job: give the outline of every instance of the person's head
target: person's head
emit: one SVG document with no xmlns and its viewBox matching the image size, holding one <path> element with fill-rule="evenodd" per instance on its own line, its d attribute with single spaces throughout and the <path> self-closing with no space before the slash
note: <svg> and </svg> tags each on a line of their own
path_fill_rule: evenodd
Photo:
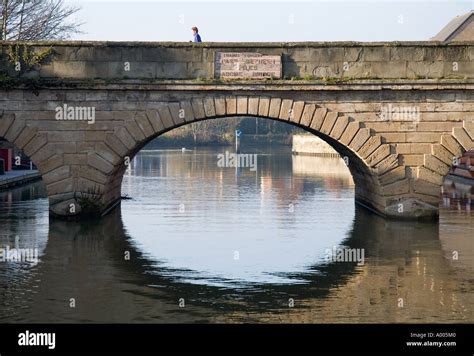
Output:
<svg viewBox="0 0 474 356">
<path fill-rule="evenodd" d="M 197 34 L 198 32 L 198 28 L 196 27 L 192 27 L 193 34 Z"/>
</svg>

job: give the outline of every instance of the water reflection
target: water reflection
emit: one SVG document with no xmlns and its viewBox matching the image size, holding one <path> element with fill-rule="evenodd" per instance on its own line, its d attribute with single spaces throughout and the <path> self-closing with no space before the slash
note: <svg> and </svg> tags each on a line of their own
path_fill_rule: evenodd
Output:
<svg viewBox="0 0 474 356">
<path fill-rule="evenodd" d="M 232 170 L 219 170 L 215 165 L 215 152 L 169 153 L 146 153 L 138 158 L 123 187 L 133 198 L 99 222 L 83 223 L 52 220 L 47 226 L 46 200 L 7 201 L 0 194 L 0 228 L 3 244 L 18 233 L 23 241 L 42 245 L 41 261 L 37 266 L 0 264 L 0 322 L 339 322 L 473 322 L 472 314 L 473 228 L 471 213 L 460 216 L 456 211 L 443 211 L 440 224 L 396 222 L 383 219 L 353 205 L 353 187 L 347 182 L 327 185 L 328 179 L 316 172 L 294 173 L 292 156 L 281 152 L 277 161 L 273 155 L 262 156 L 257 174 L 243 170 L 238 177 Z M 321 255 L 325 248 L 335 245 L 365 249 L 365 264 L 325 262 Z M 452 259 L 454 249 L 459 251 L 459 260 Z M 70 297 L 75 299 L 76 307 L 70 308 Z M 185 308 L 178 306 L 179 299 L 185 300 Z M 239 259 L 235 259 L 234 251 L 239 251 Z M 295 303 L 290 309 L 290 297 Z"/>
</svg>

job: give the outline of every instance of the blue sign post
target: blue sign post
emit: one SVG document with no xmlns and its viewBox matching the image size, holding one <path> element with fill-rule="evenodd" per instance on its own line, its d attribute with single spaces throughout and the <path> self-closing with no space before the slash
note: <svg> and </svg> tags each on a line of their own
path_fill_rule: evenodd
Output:
<svg viewBox="0 0 474 356">
<path fill-rule="evenodd" d="M 242 134 L 242 131 L 240 129 L 236 129 L 238 130 L 235 130 L 236 153 L 239 153 L 240 151 L 240 138 Z"/>
</svg>

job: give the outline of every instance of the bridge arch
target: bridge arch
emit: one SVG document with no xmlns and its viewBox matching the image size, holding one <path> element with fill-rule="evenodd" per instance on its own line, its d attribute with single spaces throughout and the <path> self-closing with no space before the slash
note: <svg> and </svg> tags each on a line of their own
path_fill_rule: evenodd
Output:
<svg viewBox="0 0 474 356">
<path fill-rule="evenodd" d="M 355 182 L 357 202 L 384 215 L 409 216 L 410 211 L 399 211 L 398 202 L 393 207 L 387 206 L 386 194 L 390 192 L 386 183 L 391 181 L 387 174 L 399 166 L 398 156 L 392 146 L 384 142 L 383 138 L 354 118 L 341 112 L 332 111 L 320 105 L 311 102 L 299 101 L 278 97 L 263 96 L 227 95 L 218 94 L 156 103 L 153 108 L 142 109 L 114 114 L 122 119 L 123 125 L 115 127 L 114 131 L 107 134 L 103 144 L 96 145 L 94 152 L 89 152 L 88 165 L 93 168 L 90 178 L 87 173 L 77 178 L 75 190 L 76 194 L 100 201 L 101 210 L 106 211 L 120 201 L 122 178 L 127 168 L 127 164 L 148 142 L 170 130 L 196 121 L 237 116 L 250 116 L 282 121 L 299 127 L 318 136 L 328 143 L 343 157 L 348 157 L 348 166 Z M 77 197 L 66 197 L 61 203 L 52 202 L 52 213 L 64 216 L 64 209 L 77 202 Z M 80 206 L 75 209 L 76 214 L 81 212 Z"/>
</svg>

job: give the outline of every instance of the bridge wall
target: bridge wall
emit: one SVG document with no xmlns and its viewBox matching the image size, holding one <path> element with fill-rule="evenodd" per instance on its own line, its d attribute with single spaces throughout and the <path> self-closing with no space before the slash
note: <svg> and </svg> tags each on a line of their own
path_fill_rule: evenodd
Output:
<svg viewBox="0 0 474 356">
<path fill-rule="evenodd" d="M 271 55 L 281 55 L 283 66 L 282 75 L 284 79 L 340 78 L 345 80 L 362 79 L 458 79 L 474 78 L 474 45 L 469 42 L 442 43 L 438 42 L 397 42 L 375 43 L 343 42 L 320 43 L 314 42 L 288 43 L 151 43 L 129 42 L 28 42 L 27 46 L 39 53 L 52 47 L 51 61 L 29 72 L 28 77 L 54 78 L 123 80 L 140 79 L 147 81 L 154 79 L 194 79 L 205 80 L 214 78 L 214 60 L 216 52 L 255 52 Z M 0 64 L 0 70 L 8 70 L 12 76 L 17 74 L 12 66 L 8 64 L 7 57 L 11 44 L 3 41 L 2 46 L 3 60 Z"/>
</svg>

